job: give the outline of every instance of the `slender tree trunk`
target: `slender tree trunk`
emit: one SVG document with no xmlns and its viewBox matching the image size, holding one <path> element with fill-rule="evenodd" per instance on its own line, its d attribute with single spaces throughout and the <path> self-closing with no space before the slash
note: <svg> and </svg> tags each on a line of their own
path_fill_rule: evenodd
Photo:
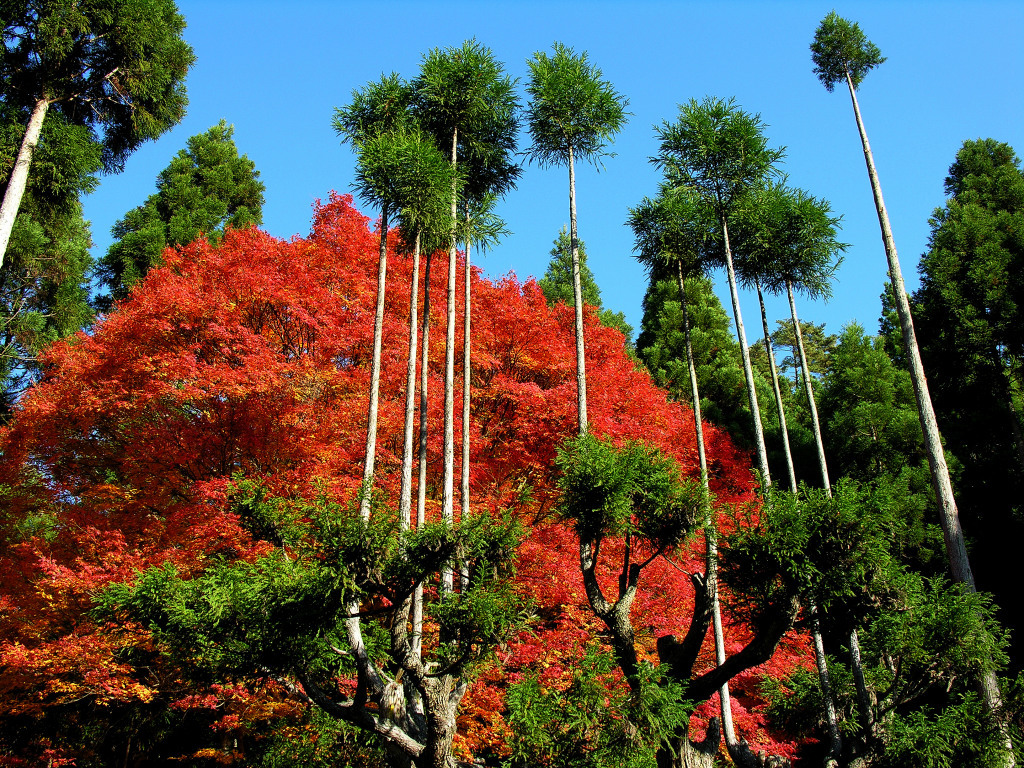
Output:
<svg viewBox="0 0 1024 768">
<path fill-rule="evenodd" d="M 570 247 L 572 260 L 575 313 L 578 421 L 579 435 L 585 435 L 588 429 L 586 382 L 582 291 L 578 247 L 575 189 L 574 154 L 570 145 L 568 158 L 569 178 L 570 227 Z"/>
<path fill-rule="evenodd" d="M 816 605 L 812 603 L 809 606 L 811 617 L 812 633 L 816 664 L 819 674 L 819 680 L 823 697 L 829 741 L 828 767 L 837 766 L 841 755 L 842 745 L 835 705 L 834 692 L 832 688 L 820 627 L 819 617 Z"/>
<path fill-rule="evenodd" d="M 454 519 L 454 371 L 456 316 L 456 285 L 457 247 L 455 229 L 455 222 L 457 218 L 457 185 L 453 180 L 452 191 L 451 213 L 453 224 L 450 238 L 447 287 L 447 314 L 445 372 L 442 507 L 442 519 L 450 525 Z M 441 587 L 442 592 L 452 592 L 453 574 L 450 565 L 442 568 Z M 453 170 L 457 162 L 457 129 L 452 137 L 451 160 Z"/>
<path fill-rule="evenodd" d="M 796 349 L 800 367 L 804 374 L 805 391 L 811 416 L 823 486 L 829 498 L 832 497 L 830 478 L 823 443 L 822 432 L 807 361 L 806 352 L 796 308 L 794 295 L 791 281 L 786 280 L 786 285 L 796 343 Z M 863 731 L 865 739 L 870 738 L 873 721 L 873 711 L 862 664 L 857 629 L 852 629 L 849 639 L 851 667 L 857 691 Z M 834 701 L 831 705 L 834 711 Z"/>
<path fill-rule="evenodd" d="M 709 505 L 711 501 L 699 390 L 694 359 L 683 270 L 680 261 L 677 275 L 684 333 L 688 369 L 701 479 Z M 717 567 L 717 540 L 716 523 L 712 518 L 712 511 L 709 506 L 705 528 L 706 544 L 706 570 L 713 609 L 713 631 L 717 664 L 722 665 L 725 660 L 724 630 L 722 624 L 718 590 Z M 732 751 L 738 743 L 733 722 L 729 687 L 726 681 L 719 690 L 722 725 L 727 747 Z"/>
<path fill-rule="evenodd" d="M 892 232 L 867 135 L 860 112 L 851 76 L 847 71 L 846 78 L 861 139 L 867 168 L 879 220 L 904 343 L 935 490 L 940 510 L 940 521 L 951 571 L 955 580 L 973 592 L 976 588 L 966 549 L 949 473 L 916 338 L 908 300 Z M 1002 702 L 997 678 L 993 670 L 984 674 L 979 681 L 986 709 L 998 723 L 1004 736 L 1005 744 L 1010 753 L 1004 765 L 1013 767 L 1012 743 L 1007 729 L 1001 718 Z"/>
<path fill-rule="evenodd" d="M 471 242 L 468 234 L 465 243 L 464 290 L 464 333 L 463 356 L 462 428 L 461 465 L 461 519 L 468 519 L 470 512 L 470 414 L 471 356 L 471 275 L 470 254 Z M 468 207 L 465 220 L 468 226 L 470 219 Z"/>
<path fill-rule="evenodd" d="M 43 124 L 50 102 L 45 97 L 36 101 L 18 152 L 13 170 L 9 179 L 0 209 L 0 266 L 2 266 L 13 228 L 26 187 L 33 154 L 39 140 Z"/>
<path fill-rule="evenodd" d="M 380 230 L 380 239 L 376 304 L 371 372 L 371 384 L 368 411 L 367 432 L 364 469 L 362 484 L 362 496 L 360 502 L 360 514 L 363 520 L 369 520 L 373 487 L 377 428 L 381 359 L 387 260 L 388 206 L 386 202 L 382 207 Z"/>
<path fill-rule="evenodd" d="M 727 223 L 724 214 L 721 218 L 728 280 L 733 308 L 737 336 L 740 346 L 750 408 L 752 413 L 759 470 L 762 476 L 761 482 L 766 486 L 772 485 L 762 424 L 751 363 L 741 313 L 735 272 L 729 240 Z"/>
<path fill-rule="evenodd" d="M 763 296 L 759 281 L 755 279 L 755 285 L 758 298 L 763 329 L 765 349 L 768 359 L 780 428 L 790 487 L 791 491 L 795 493 L 797 489 L 797 485 L 784 407 L 779 380 Z"/>
<path fill-rule="evenodd" d="M 410 289 L 409 352 L 407 371 L 406 395 L 399 509 L 399 516 L 402 527 L 406 530 L 411 529 L 412 519 L 412 477 L 414 422 L 416 399 L 416 381 L 418 322 L 418 288 L 421 233 L 416 232 L 413 253 L 412 276 Z"/>
<path fill-rule="evenodd" d="M 422 528 L 425 523 L 425 507 L 428 454 L 428 402 L 429 356 L 430 300 L 432 253 L 427 253 L 424 271 L 424 296 L 422 330 L 421 335 L 422 341 L 420 386 L 418 457 L 417 511 L 416 515 L 417 529 Z M 417 660 L 422 657 L 423 588 L 422 583 L 416 586 L 411 612 L 412 616 L 412 650 Z"/>
<path fill-rule="evenodd" d="M 800 326 L 797 314 L 791 281 L 786 282 L 788 299 L 790 305 L 792 322 L 796 339 L 799 364 L 804 373 L 805 392 L 807 397 L 816 444 L 819 463 L 822 477 L 823 487 L 831 497 L 831 488 L 820 423 L 815 401 L 811 379 L 808 374 L 807 359 Z"/>
</svg>

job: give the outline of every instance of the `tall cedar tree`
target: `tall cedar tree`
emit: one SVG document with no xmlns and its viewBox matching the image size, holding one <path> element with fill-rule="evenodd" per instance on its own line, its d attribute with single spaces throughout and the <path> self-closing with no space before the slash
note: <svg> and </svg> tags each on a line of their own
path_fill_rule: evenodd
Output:
<svg viewBox="0 0 1024 768">
<path fill-rule="evenodd" d="M 700 394 L 694 357 L 685 279 L 703 276 L 712 243 L 713 222 L 708 222 L 707 211 L 695 194 L 663 192 L 656 201 L 646 199 L 630 212 L 629 223 L 634 232 L 636 244 L 634 250 L 638 260 L 652 271 L 660 266 L 676 272 L 688 377 L 702 485 L 707 498 L 707 507 L 701 516 L 705 534 L 705 588 L 712 606 L 716 664 L 723 664 L 726 657 L 724 636 L 718 592 L 717 555 L 717 531 L 713 522 L 707 456 L 700 404 Z M 727 682 L 719 689 L 723 734 L 730 753 L 737 753 L 740 749 L 734 726 L 729 688 Z"/>
<path fill-rule="evenodd" d="M 239 156 L 233 137 L 234 128 L 222 120 L 204 133 L 193 136 L 157 178 L 157 192 L 115 224 L 112 231 L 114 241 L 98 265 L 98 275 L 111 293 L 98 301 L 102 309 L 109 309 L 115 301 L 123 300 L 136 282 L 144 277 L 150 269 L 161 264 L 164 248 L 185 246 L 203 234 L 213 243 L 219 242 L 226 227 L 241 228 L 261 225 L 265 188 L 253 163 L 246 155 Z"/>
<path fill-rule="evenodd" d="M 837 82 L 846 81 L 850 94 L 881 230 L 904 348 L 908 361 L 920 418 L 927 448 L 951 572 L 955 581 L 965 585 L 968 590 L 975 590 L 975 580 L 970 566 L 949 472 L 915 333 L 909 304 L 892 232 L 871 150 L 856 96 L 856 91 L 867 72 L 885 61 L 878 48 L 868 40 L 857 24 L 840 17 L 833 11 L 820 23 L 811 46 L 814 71 L 830 93 Z M 991 717 L 998 717 L 1001 706 L 998 682 L 991 671 L 983 676 L 986 706 Z M 1011 756 L 1005 765 L 1013 765 L 1014 761 Z"/>
<path fill-rule="evenodd" d="M 474 180 L 472 173 L 511 167 L 507 158 L 515 149 L 517 103 L 514 84 L 490 50 L 474 40 L 464 42 L 461 48 L 435 49 L 425 56 L 419 75 L 413 84 L 416 114 L 424 127 L 434 136 L 440 150 L 448 155 L 453 168 L 468 164 L 467 185 L 479 189 L 480 179 Z M 459 190 L 453 183 L 451 194 L 452 229 L 448 241 L 449 252 L 447 294 L 446 359 L 444 386 L 444 458 L 442 480 L 442 515 L 447 522 L 454 519 L 454 372 L 456 345 L 456 302 L 457 234 L 455 223 L 459 210 Z M 507 189 L 510 180 L 488 175 L 483 178 L 501 191 Z M 452 585 L 451 572 L 442 575 L 443 589 L 450 590 Z"/>
<path fill-rule="evenodd" d="M 351 143 L 359 154 L 359 165 L 354 186 L 358 193 L 381 210 L 377 286 L 372 359 L 371 387 L 369 395 L 363 481 L 363 495 L 360 506 L 363 519 L 369 519 L 375 467 L 381 352 L 387 267 L 387 240 L 389 215 L 394 195 L 387 169 L 383 169 L 370 157 L 364 157 L 363 145 L 375 136 L 405 129 L 412 124 L 411 106 L 412 90 L 395 74 L 381 78 L 379 82 L 369 84 L 361 91 L 353 91 L 353 101 L 345 108 L 336 109 L 332 124 L 343 141 Z"/>
<path fill-rule="evenodd" d="M 28 115 L 14 167 L 0 205 L 0 264 L 4 260 L 13 228 L 26 187 L 33 156 L 48 112 L 57 112 L 66 123 L 86 127 L 101 146 L 103 167 L 108 172 L 120 171 L 127 155 L 148 139 L 155 139 L 182 119 L 187 101 L 183 79 L 195 59 L 191 48 L 180 38 L 186 25 L 173 0 L 99 0 L 85 4 L 63 0 L 3 3 L 3 46 L 0 50 L 0 97 L 5 105 Z"/>
<path fill-rule="evenodd" d="M 20 210 L 11 234 L 8 256 L 0 270 L 0 384 L 2 388 L 0 412 L 6 414 L 40 373 L 39 356 L 48 345 L 89 325 L 94 315 L 88 301 L 88 275 L 94 263 L 89 253 L 91 242 L 88 226 L 83 218 L 79 197 L 95 187 L 101 164 L 101 149 L 85 127 L 70 125 L 56 113 L 44 125 Z M 7 105 L 0 105 L 0 182 L 10 178 L 23 131 L 21 113 Z"/>
<path fill-rule="evenodd" d="M 694 189 L 714 212 L 721 233 L 720 250 L 725 263 L 754 429 L 759 471 L 765 484 L 771 484 L 771 479 L 755 385 L 739 303 L 736 274 L 729 239 L 728 219 L 743 195 L 776 172 L 775 165 L 783 156 L 783 149 L 770 149 L 763 134 L 765 126 L 758 115 L 752 115 L 739 108 L 734 101 L 708 97 L 702 103 L 692 100 L 681 107 L 678 120 L 672 124 L 665 122 L 655 129 L 660 144 L 659 154 L 650 160 L 664 170 L 668 186 Z"/>
<path fill-rule="evenodd" d="M 575 158 L 597 162 L 606 155 L 605 146 L 626 122 L 628 100 L 616 92 L 610 82 L 603 80 L 601 70 L 588 61 L 586 52 L 576 55 L 572 49 L 556 41 L 553 56 L 538 51 L 529 62 L 531 78 L 526 89 L 531 99 L 527 109 L 527 122 L 533 144 L 527 155 L 542 166 L 567 165 L 569 174 L 570 245 L 575 313 L 578 426 L 581 435 L 586 433 L 588 424 L 583 309 L 576 213 Z"/>
</svg>

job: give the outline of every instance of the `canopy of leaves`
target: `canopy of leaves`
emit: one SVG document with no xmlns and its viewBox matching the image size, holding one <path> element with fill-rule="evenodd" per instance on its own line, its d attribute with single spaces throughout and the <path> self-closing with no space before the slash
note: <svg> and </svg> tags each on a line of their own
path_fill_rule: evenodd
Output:
<svg viewBox="0 0 1024 768">
<path fill-rule="evenodd" d="M 693 99 L 680 107 L 679 116 L 675 123 L 664 122 L 654 130 L 659 143 L 659 153 L 650 160 L 664 171 L 667 185 L 671 188 L 684 187 L 696 191 L 720 218 L 724 216 L 741 194 L 776 172 L 774 166 L 784 155 L 783 149 L 769 149 L 760 115 L 748 113 L 738 107 L 735 101 L 709 97 L 702 102 Z"/>
<path fill-rule="evenodd" d="M 181 38 L 186 23 L 172 0 L 99 0 L 85 4 L 68 0 L 43 3 L 11 1 L 3 3 L 3 45 L 0 49 L 0 82 L 5 83 L 0 96 L 5 103 L 24 110 L 43 98 L 51 103 L 50 111 L 59 113 L 69 124 L 85 126 L 96 132 L 102 145 L 102 164 L 107 171 L 120 171 L 126 157 L 143 142 L 159 136 L 182 119 L 187 102 L 183 78 L 194 61 L 193 51 Z"/>
<path fill-rule="evenodd" d="M 287 596 L 279 610 L 304 610 L 334 589 L 370 582 L 374 567 L 337 574 L 309 555 L 297 535 L 314 517 L 290 514 L 325 498 L 343 510 L 360 488 L 378 239 L 347 199 L 335 198 L 317 210 L 311 237 L 282 242 L 254 229 L 227 231 L 218 246 L 202 239 L 176 251 L 90 333 L 53 346 L 46 356 L 47 377 L 24 402 L 3 434 L 0 588 L 0 715 L 2 748 L 31 760 L 92 753 L 110 762 L 144 749 L 168 759 L 208 754 L 239 762 L 263 753 L 277 727 L 302 730 L 311 722 L 307 703 L 290 691 L 293 678 L 225 674 L 161 654 L 153 633 L 139 622 L 109 623 L 93 613 L 95 595 L 114 583 L 136 585 L 145 572 L 166 599 L 156 604 L 194 614 L 195 638 L 263 620 L 255 586 Z M 589 638 L 588 607 L 578 578 L 578 544 L 569 528 L 545 521 L 556 498 L 553 447 L 575 431 L 572 309 L 548 306 L 536 283 L 489 282 L 475 274 L 471 491 L 474 512 L 514 509 L 530 533 L 520 547 L 515 590 L 538 604 L 533 630 L 510 640 L 503 664 L 484 674 L 465 698 L 456 745 L 459 756 L 505 754 L 503 699 L 510 675 L 542 671 L 556 675 Z M 698 478 L 691 413 L 668 399 L 630 360 L 618 335 L 587 315 L 588 365 L 597 384 L 591 429 L 614 440 L 650 440 L 690 478 Z M 381 499 L 396 498 L 399 485 L 408 297 L 389 298 L 384 328 L 378 486 Z M 687 575 L 659 559 L 648 567 L 662 589 L 637 597 L 632 616 L 645 643 L 686 623 L 690 607 Z M 751 485 L 745 458 L 722 432 L 708 425 L 705 436 L 718 462 L 711 489 L 726 502 L 748 499 Z M 433 623 L 467 639 L 482 617 L 501 614 L 483 591 L 479 601 L 436 606 Z M 259 516 L 230 493 L 233 476 L 240 472 L 291 504 Z M 441 402 L 429 403 L 429 475 L 442 464 Z M 428 374 L 433 392 L 443 379 L 443 339 L 430 344 Z M 294 576 L 320 573 L 323 592 L 289 588 Z M 278 657 L 290 646 L 266 627 L 255 632 Z M 740 710 L 740 725 L 755 739 L 760 715 Z M 428 486 L 428 519 L 439 515 L 439 488 Z M 344 694 L 349 677 L 331 678 L 325 667 L 320 681 Z M 409 283 L 411 263 L 394 259 L 394 279 Z M 498 549 L 468 548 L 471 557 L 494 562 Z M 675 555 L 685 570 L 701 558 L 683 549 Z M 221 645 L 205 652 L 239 654 L 241 646 Z M 792 651 L 775 662 L 784 671 L 794 663 Z M 223 751 L 224 733 L 239 744 L 236 752 Z M 735 684 L 753 693 L 752 673 Z M 434 274 L 432 290 L 441 292 L 445 276 Z M 604 543 L 610 553 L 623 545 L 613 537 Z M 221 602 L 205 603 L 195 591 L 200 589 Z M 440 322 L 444 308 L 432 307 L 432 322 Z M 454 659 L 440 644 L 438 661 Z"/>
<path fill-rule="evenodd" d="M 578 55 L 564 44 L 555 42 L 553 55 L 537 51 L 529 62 L 530 80 L 526 88 L 530 98 L 526 118 L 533 145 L 528 154 L 543 166 L 568 164 L 571 157 L 597 162 L 606 155 L 605 146 L 626 122 L 628 100 L 616 92 L 610 82 L 603 80 L 601 70 L 589 62 L 586 52 Z"/>
<path fill-rule="evenodd" d="M 830 93 L 837 82 L 844 81 L 849 77 L 854 89 L 858 88 L 867 72 L 885 61 L 878 48 L 868 40 L 857 24 L 841 17 L 833 10 L 822 21 L 816 31 L 814 40 L 810 46 L 815 67 L 814 72 Z"/>
<path fill-rule="evenodd" d="M 181 150 L 157 178 L 157 192 L 115 224 L 112 231 L 114 241 L 101 261 L 98 270 L 102 282 L 111 292 L 99 302 L 108 309 L 113 301 L 124 299 L 137 281 L 162 262 L 164 249 L 186 245 L 204 234 L 213 244 L 219 241 L 227 227 L 242 228 L 261 225 L 265 189 L 253 162 L 239 153 L 233 139 L 233 127 L 222 121 L 204 133 L 190 138 L 186 149 Z"/>
</svg>

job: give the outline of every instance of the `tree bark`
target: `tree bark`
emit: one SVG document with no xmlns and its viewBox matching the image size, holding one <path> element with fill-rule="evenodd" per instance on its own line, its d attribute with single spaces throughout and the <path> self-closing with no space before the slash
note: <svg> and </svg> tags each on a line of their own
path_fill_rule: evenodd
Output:
<svg viewBox="0 0 1024 768">
<path fill-rule="evenodd" d="M 456 183 L 453 179 L 452 190 L 451 215 L 453 220 L 449 250 L 447 293 L 447 313 L 445 369 L 443 466 L 442 497 L 442 519 L 450 525 L 454 519 L 454 372 L 456 311 L 456 283 L 457 247 L 455 229 L 458 196 Z M 453 585 L 453 573 L 450 566 L 444 566 L 441 575 L 441 589 L 443 593 L 451 592 Z M 457 162 L 457 130 L 453 130 L 451 153 L 451 163 L 454 170 Z"/>
<path fill-rule="evenodd" d="M 380 230 L 380 244 L 378 268 L 377 291 L 371 371 L 371 384 L 368 411 L 367 432 L 364 469 L 360 505 L 360 514 L 363 520 L 368 520 L 370 516 L 371 502 L 374 474 L 380 375 L 387 260 L 388 206 L 386 202 L 382 207 Z"/>
<path fill-rule="evenodd" d="M 692 403 L 701 480 L 709 505 L 711 500 L 699 391 L 693 351 L 682 262 L 677 262 L 678 282 Z M 725 661 L 724 633 L 718 596 L 717 561 L 717 533 L 711 510 L 709 507 L 705 526 L 706 546 L 706 571 L 707 587 L 711 594 L 713 634 L 716 654 L 716 663 L 721 664 Z M 729 687 L 726 681 L 719 690 L 722 727 L 727 747 L 731 750 L 737 743 L 732 714 Z"/>
<path fill-rule="evenodd" d="M 868 139 L 859 108 L 852 79 L 848 70 L 846 76 L 882 234 L 905 350 L 907 356 L 934 487 L 940 510 L 940 519 L 948 558 L 953 578 L 972 592 L 976 590 L 973 574 L 970 566 L 945 456 L 915 334 L 910 308 L 889 220 Z M 989 671 L 978 681 L 986 710 L 999 726 L 1010 755 L 1005 762 L 1006 767 L 1015 765 L 1009 733 L 1001 717 L 1002 703 L 998 681 L 994 671 Z"/>
<path fill-rule="evenodd" d="M 575 188 L 574 155 L 570 145 L 568 154 L 570 221 L 570 247 L 572 263 L 575 318 L 578 424 L 579 435 L 585 435 L 588 430 L 585 353 L 583 314 L 583 305 L 577 231 Z"/>
<path fill-rule="evenodd" d="M 755 278 L 755 285 L 758 298 L 763 329 L 765 349 L 768 359 L 781 434 L 791 492 L 795 493 L 797 489 L 797 484 L 792 456 L 784 407 L 771 338 L 762 291 L 759 282 Z"/>
<path fill-rule="evenodd" d="M 407 370 L 405 415 L 404 424 L 399 511 L 399 516 L 403 530 L 411 529 L 413 444 L 416 390 L 417 342 L 419 330 L 418 325 L 418 288 L 421 233 L 416 232 L 413 253 L 412 279 L 410 288 L 409 351 Z"/>
<path fill-rule="evenodd" d="M 470 511 L 470 416 L 471 356 L 471 270 L 470 257 L 471 239 L 467 236 L 465 243 L 464 287 L 464 325 L 463 364 L 462 422 L 461 471 L 461 487 L 460 491 L 461 509 L 461 519 L 468 519 Z M 470 222 L 469 211 L 467 207 L 466 224 Z"/>
<path fill-rule="evenodd" d="M 430 297 L 432 253 L 427 253 L 424 271 L 424 295 L 422 329 L 421 335 L 422 339 L 419 416 L 418 457 L 417 512 L 416 514 L 417 528 L 422 528 L 425 522 L 425 506 L 428 454 L 428 398 L 429 362 Z M 423 614 L 423 583 L 417 585 L 413 598 L 412 613 L 412 644 L 413 652 L 417 659 L 421 658 Z"/>
<path fill-rule="evenodd" d="M 791 282 L 787 280 L 786 285 L 792 320 L 797 346 L 800 366 L 804 373 L 805 390 L 812 421 L 823 485 L 827 493 L 831 496 L 831 488 L 820 423 L 813 392 L 801 330 L 797 314 Z"/>
<path fill-rule="evenodd" d="M 48 99 L 42 98 L 36 101 L 18 152 L 13 170 L 9 179 L 0 208 L 0 266 L 2 266 L 13 228 L 27 184 L 28 177 L 34 151 L 38 144 L 44 120 L 50 103 Z"/>
<path fill-rule="evenodd" d="M 728 279 L 736 327 L 736 332 L 740 347 L 749 402 L 753 420 L 758 461 L 758 468 L 762 476 L 761 482 L 766 486 L 771 486 L 771 478 L 768 463 L 764 435 L 748 348 L 741 313 L 735 272 L 729 240 L 727 223 L 724 214 L 721 218 Z"/>
</svg>

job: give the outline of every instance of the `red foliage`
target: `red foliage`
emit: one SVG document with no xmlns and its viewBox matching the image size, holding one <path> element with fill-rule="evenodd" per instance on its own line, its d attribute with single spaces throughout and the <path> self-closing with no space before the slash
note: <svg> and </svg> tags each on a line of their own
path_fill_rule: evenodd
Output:
<svg viewBox="0 0 1024 768">
<path fill-rule="evenodd" d="M 376 236 L 346 196 L 317 207 L 311 236 L 285 243 L 256 230 L 229 232 L 218 249 L 201 240 L 174 253 L 92 332 L 55 345 L 47 355 L 45 379 L 24 399 L 13 422 L 0 435 L 0 489 L 4 491 L 0 600 L 0 718 L 119 704 L 141 704 L 160 696 L 179 709 L 202 710 L 247 696 L 269 701 L 281 693 L 243 689 L 180 690 L 173 670 L 162 677 L 125 661 L 128 648 L 157 664 L 142 628 L 97 626 L 87 615 L 91 595 L 108 583 L 132 579 L 136 571 L 167 560 L 192 573 L 212 556 L 257 557 L 266 545 L 252 541 L 229 511 L 223 492 L 233 473 L 243 472 L 282 494 L 328 493 L 349 499 L 360 483 L 375 294 Z M 500 703 L 509 675 L 541 668 L 556 676 L 598 629 L 583 594 L 573 533 L 552 521 L 554 447 L 575 429 L 575 392 L 572 311 L 563 306 L 549 310 L 536 284 L 509 277 L 493 282 L 475 277 L 473 310 L 472 501 L 476 509 L 516 509 L 532 527 L 519 556 L 519 584 L 537 603 L 540 619 L 534 633 L 524 633 L 466 696 L 460 741 L 462 751 L 500 750 L 505 735 Z M 595 433 L 650 442 L 679 459 L 686 472 L 697 475 L 692 416 L 684 406 L 670 402 L 625 353 L 621 335 L 586 317 L 589 420 Z M 391 259 L 384 334 L 377 468 L 378 488 L 397 497 L 407 344 L 409 259 Z M 658 635 L 686 630 L 693 593 L 685 571 L 699 569 L 699 541 L 692 551 L 650 566 L 633 610 L 638 637 L 650 654 Z M 749 463 L 719 430 L 706 427 L 715 491 L 723 505 L 751 499 Z M 752 671 L 735 681 L 737 722 L 750 740 L 765 744 Z M 430 398 L 430 498 L 434 501 L 441 460 L 441 397 Z M 435 333 L 430 348 L 431 393 L 442 392 L 443 334 Z M 236 705 L 216 726 L 228 730 L 252 716 Z M 779 670 L 790 667 L 802 651 L 789 651 L 772 661 Z M 443 270 L 434 269 L 433 296 L 444 296 Z M 430 307 L 435 328 L 443 327 L 443 301 Z M 731 644 L 745 637 L 743 627 L 726 624 Z M 702 663 L 711 665 L 710 642 Z"/>
</svg>

